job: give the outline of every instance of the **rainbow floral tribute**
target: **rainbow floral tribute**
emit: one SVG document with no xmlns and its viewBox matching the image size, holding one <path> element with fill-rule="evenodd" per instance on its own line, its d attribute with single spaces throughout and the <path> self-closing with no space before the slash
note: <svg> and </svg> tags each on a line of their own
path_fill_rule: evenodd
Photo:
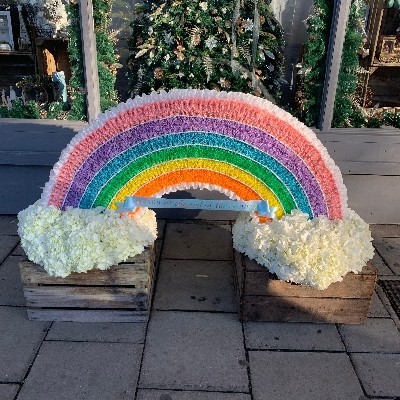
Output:
<svg viewBox="0 0 400 400">
<path fill-rule="evenodd" d="M 369 227 L 359 219 L 351 219 L 347 204 L 347 195 L 340 171 L 314 133 L 292 116 L 266 100 L 242 93 L 202 90 L 173 90 L 169 92 L 154 93 L 130 100 L 103 114 L 75 137 L 63 152 L 51 173 L 40 200 L 41 214 L 48 206 L 67 214 L 71 208 L 88 210 L 99 207 L 115 210 L 118 202 L 123 202 L 127 196 L 161 197 L 165 193 L 193 187 L 206 188 L 222 192 L 232 199 L 249 200 L 265 200 L 276 209 L 275 215 L 281 220 L 270 226 L 286 226 L 288 222 L 286 215 L 298 210 L 312 223 L 303 229 L 314 229 L 314 221 L 325 221 L 326 231 L 341 229 L 348 251 L 357 250 L 359 243 L 347 235 L 354 233 L 348 227 L 357 220 L 353 227 Z M 235 247 L 256 258 L 255 252 L 265 253 L 265 240 L 250 244 L 240 234 L 239 221 L 234 230 Z M 316 279 L 300 278 L 294 271 L 283 274 L 281 278 L 320 287 Z M 363 242 L 370 251 L 357 258 L 351 270 L 360 271 L 371 252 L 370 236 Z M 268 230 L 258 229 L 256 216 L 252 215 L 245 227 L 264 236 Z M 326 267 L 325 257 L 321 257 L 309 266 L 317 274 Z M 131 216 L 140 224 L 145 210 L 137 208 Z M 269 269 L 275 263 L 270 257 L 267 262 L 260 256 L 258 260 Z M 335 280 L 350 268 L 346 265 L 345 271 L 338 265 L 339 274 L 328 274 Z M 29 222 L 19 230 L 22 237 L 30 226 Z M 293 235 L 299 234 L 297 225 L 293 225 Z M 276 262 L 280 264 L 287 262 L 281 256 Z M 339 252 L 337 245 L 331 252 Z"/>
</svg>

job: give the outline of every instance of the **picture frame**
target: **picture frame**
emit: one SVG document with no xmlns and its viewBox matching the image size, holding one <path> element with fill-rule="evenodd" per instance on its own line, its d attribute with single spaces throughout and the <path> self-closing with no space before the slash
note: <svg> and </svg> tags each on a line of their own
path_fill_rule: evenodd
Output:
<svg viewBox="0 0 400 400">
<path fill-rule="evenodd" d="M 379 37 L 378 48 L 378 58 L 380 62 L 385 63 L 400 63 L 400 53 L 398 44 L 398 40 L 397 36 L 393 35 L 382 35 Z"/>
<path fill-rule="evenodd" d="M 15 51 L 12 28 L 10 11 L 0 11 L 0 44 L 7 44 L 11 47 L 11 51 Z"/>
</svg>

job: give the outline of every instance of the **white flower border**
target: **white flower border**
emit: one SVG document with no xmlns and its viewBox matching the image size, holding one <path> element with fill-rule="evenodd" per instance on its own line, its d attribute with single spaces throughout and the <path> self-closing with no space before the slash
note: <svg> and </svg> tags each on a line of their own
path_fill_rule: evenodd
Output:
<svg viewBox="0 0 400 400">
<path fill-rule="evenodd" d="M 353 210 L 348 210 L 346 217 L 341 220 L 330 220 L 325 217 L 319 217 L 309 220 L 308 215 L 298 210 L 293 210 L 291 214 L 283 216 L 281 220 L 263 224 L 259 223 L 257 218 L 248 214 L 241 214 L 233 227 L 233 244 L 235 249 L 245 254 L 267 268 L 271 272 L 276 274 L 279 279 L 300 284 L 305 284 L 321 290 L 327 288 L 331 283 L 340 281 L 349 272 L 359 273 L 367 261 L 373 257 L 372 237 L 368 225 Z"/>
<path fill-rule="evenodd" d="M 99 207 L 94 209 L 69 209 L 62 211 L 53 206 L 45 206 L 37 202 L 18 214 L 18 232 L 21 238 L 21 244 L 30 260 L 43 266 L 46 271 L 52 276 L 65 277 L 74 272 L 86 272 L 92 269 L 104 270 L 127 259 L 143 252 L 145 247 L 153 244 L 157 236 L 157 226 L 155 214 L 152 210 L 146 209 L 133 219 L 110 210 Z"/>
</svg>

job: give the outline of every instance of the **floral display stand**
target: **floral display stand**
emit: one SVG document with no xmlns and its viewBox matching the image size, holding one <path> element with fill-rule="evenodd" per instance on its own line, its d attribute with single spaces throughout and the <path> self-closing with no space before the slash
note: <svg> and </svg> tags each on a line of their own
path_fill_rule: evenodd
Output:
<svg viewBox="0 0 400 400">
<path fill-rule="evenodd" d="M 30 261 L 26 260 L 20 262 L 20 271 L 27 308 L 28 319 L 32 320 L 51 321 L 107 322 L 139 322 L 144 321 L 148 318 L 151 302 L 155 275 L 154 246 L 146 248 L 144 252 L 104 271 L 98 270 L 92 270 L 85 273 L 79 273 L 75 272 L 64 278 L 51 276 L 40 266 Z"/>
<path fill-rule="evenodd" d="M 327 289 L 318 290 L 308 286 L 295 284 L 280 280 L 264 267 L 235 250 L 235 258 L 239 315 L 241 321 L 269 321 L 360 324 L 366 321 L 369 310 L 377 276 L 377 272 L 371 261 L 367 263 L 359 274 L 348 273 L 341 282 L 332 283 Z"/>
</svg>

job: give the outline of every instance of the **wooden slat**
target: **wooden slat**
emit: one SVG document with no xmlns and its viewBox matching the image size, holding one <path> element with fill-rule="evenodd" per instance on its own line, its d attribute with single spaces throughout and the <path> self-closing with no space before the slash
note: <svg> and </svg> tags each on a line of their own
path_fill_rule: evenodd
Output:
<svg viewBox="0 0 400 400">
<path fill-rule="evenodd" d="M 154 267 L 154 245 L 146 247 L 142 253 L 130 258 L 125 262 L 111 267 L 105 271 L 97 270 L 91 270 L 86 273 L 74 273 L 64 278 L 50 276 L 42 267 L 25 259 L 19 263 L 20 267 L 21 278 L 24 285 L 69 285 L 92 286 L 98 285 L 117 286 L 125 286 L 148 287 L 149 280 L 148 277 Z"/>
<path fill-rule="evenodd" d="M 65 310 L 57 309 L 33 308 L 27 308 L 28 320 L 45 321 L 60 321 L 83 322 L 121 322 L 128 323 L 143 322 L 147 321 L 148 315 L 148 311 L 120 310 L 75 310 L 63 309 Z"/>
<path fill-rule="evenodd" d="M 241 319 L 244 321 L 273 321 L 296 322 L 342 323 L 357 324 L 365 322 L 370 305 L 370 299 L 360 299 L 304 298 L 292 297 L 288 298 L 280 297 L 252 296 L 245 296 L 243 300 Z"/>
<path fill-rule="evenodd" d="M 146 247 L 142 253 L 137 255 L 133 257 L 127 258 L 126 263 L 136 264 L 145 263 L 149 263 L 150 256 L 151 257 L 153 257 L 153 262 L 154 260 L 154 254 L 155 248 L 154 250 L 154 245 L 153 245 L 149 247 Z"/>
<path fill-rule="evenodd" d="M 336 161 L 350 161 L 354 162 L 358 161 L 371 162 L 393 162 L 400 163 L 400 143 L 382 143 L 366 142 L 362 143 L 358 142 L 351 142 L 346 140 L 341 142 L 325 142 L 324 144 L 332 158 Z"/>
<path fill-rule="evenodd" d="M 269 273 L 267 269 L 259 265 L 254 261 L 244 256 L 235 258 L 237 269 L 244 271 L 245 281 L 245 289 L 239 301 L 240 306 L 239 315 L 240 319 L 246 321 L 281 321 L 306 322 L 355 323 L 361 323 L 366 319 L 372 295 L 373 295 L 376 281 L 376 269 L 371 262 L 368 262 L 359 274 L 348 273 L 341 282 L 334 283 L 322 291 L 302 285 L 293 284 L 279 280 L 275 275 Z"/>
<path fill-rule="evenodd" d="M 386 238 L 390 237 L 395 238 L 400 238 L 400 225 L 370 225 L 369 227 L 373 237 L 377 237 Z"/>
<path fill-rule="evenodd" d="M 148 250 L 150 250 L 149 255 L 149 263 L 148 278 L 149 282 L 148 303 L 148 309 L 150 313 L 153 299 L 153 295 L 155 288 L 156 275 L 157 275 L 158 262 L 156 259 L 156 251 L 157 245 L 160 245 L 160 242 L 156 241 L 154 245 Z"/>
<path fill-rule="evenodd" d="M 0 150 L 0 165 L 12 165 L 43 166 L 52 166 L 58 161 L 60 154 L 59 152 L 48 152 L 26 151 L 4 151 Z"/>
<path fill-rule="evenodd" d="M 262 272 L 267 271 L 269 270 L 265 267 L 259 264 L 254 260 L 248 258 L 247 256 L 243 256 L 243 264 L 246 269 L 246 271 L 251 272 Z M 376 275 L 376 269 L 371 261 L 368 261 L 361 271 L 360 270 L 359 274 Z"/>
<path fill-rule="evenodd" d="M 235 250 L 234 249 L 234 253 L 235 269 L 234 278 L 236 294 L 236 299 L 239 312 L 240 313 L 241 306 L 241 301 L 244 291 L 245 273 L 246 271 L 244 267 L 243 269 L 243 258 L 244 258 L 241 253 Z"/>
<path fill-rule="evenodd" d="M 70 127 L 78 126 L 80 130 L 80 128 L 88 125 L 87 122 L 82 121 L 70 120 L 60 120 L 40 119 L 34 120 L 30 119 L 14 118 L 5 118 L 0 120 L 2 124 L 16 125 L 19 126 L 21 125 L 32 124 L 32 126 L 46 126 L 53 127 L 52 129 L 56 128 L 57 126 Z"/>
<path fill-rule="evenodd" d="M 267 272 L 267 268 L 259 264 L 254 260 L 250 259 L 246 256 L 243 256 L 243 264 L 246 269 L 247 272 Z"/>
<path fill-rule="evenodd" d="M 363 136 L 378 135 L 384 138 L 392 135 L 395 137 L 399 135 L 400 131 L 398 128 L 388 126 L 384 126 L 379 128 L 364 128 L 366 127 L 358 128 L 333 128 L 327 133 L 321 132 L 316 127 L 311 128 L 323 142 L 325 137 L 328 141 L 333 140 L 336 138 L 350 136 Z"/>
<path fill-rule="evenodd" d="M 319 298 L 351 298 L 349 299 L 360 298 L 369 299 L 372 295 L 375 287 L 376 275 L 362 274 L 357 274 L 349 273 L 344 277 L 342 282 L 338 282 L 332 283 L 326 290 L 318 290 L 305 285 L 292 284 L 275 278 L 272 274 L 257 272 L 246 272 L 245 296 L 252 295 L 259 295 L 279 297 L 296 297 Z"/>
<path fill-rule="evenodd" d="M 396 162 L 372 162 L 362 161 L 358 162 L 346 161 L 339 161 L 341 160 L 335 162 L 343 175 L 364 175 L 387 176 L 400 176 L 400 163 Z"/>
<path fill-rule="evenodd" d="M 147 263 L 134 264 L 128 263 L 110 267 L 107 271 L 96 270 L 92 270 L 85 273 L 74 273 L 64 278 L 50 276 L 42 267 L 29 261 L 20 261 L 20 268 L 22 282 L 25 286 L 40 285 L 69 285 L 92 286 L 98 285 L 117 286 L 122 286 L 127 285 L 139 288 L 144 288 L 148 287 L 148 267 Z"/>
<path fill-rule="evenodd" d="M 120 287 L 98 287 L 60 286 L 38 286 L 36 287 L 24 287 L 24 293 L 28 307 L 33 307 L 66 308 L 72 307 L 83 308 L 125 308 L 141 310 L 146 310 L 148 305 L 148 289 L 143 289 Z"/>
</svg>

